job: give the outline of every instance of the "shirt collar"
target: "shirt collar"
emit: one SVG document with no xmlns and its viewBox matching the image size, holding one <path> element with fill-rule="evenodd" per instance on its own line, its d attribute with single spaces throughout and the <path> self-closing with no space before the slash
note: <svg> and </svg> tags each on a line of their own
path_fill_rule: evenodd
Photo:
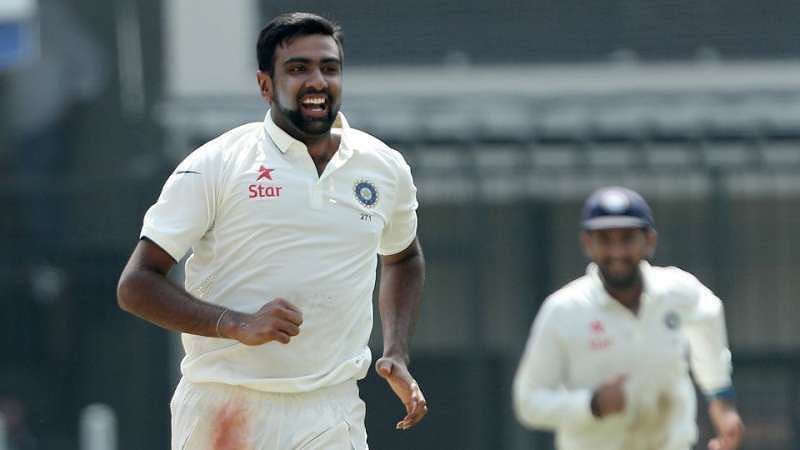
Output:
<svg viewBox="0 0 800 450">
<path fill-rule="evenodd" d="M 302 149 L 307 151 L 306 145 L 300 141 L 294 138 L 281 128 L 275 124 L 271 117 L 271 110 L 268 110 L 264 120 L 264 127 L 267 135 L 272 141 L 281 153 L 286 153 L 293 148 Z M 341 136 L 341 141 L 338 153 L 342 157 L 349 157 L 352 153 L 351 141 L 349 135 L 351 129 L 343 113 L 339 112 L 332 126 L 332 132 L 338 131 Z"/>
<path fill-rule="evenodd" d="M 599 269 L 595 263 L 591 263 L 587 266 L 586 273 L 590 278 L 593 284 L 593 290 L 596 294 L 594 297 L 596 301 L 602 305 L 606 305 L 611 301 L 616 301 L 608 292 L 605 288 L 600 274 Z M 639 264 L 640 271 L 642 276 L 643 284 L 642 301 L 651 296 L 653 289 L 653 285 L 651 281 L 651 267 L 648 261 L 642 260 Z"/>
</svg>

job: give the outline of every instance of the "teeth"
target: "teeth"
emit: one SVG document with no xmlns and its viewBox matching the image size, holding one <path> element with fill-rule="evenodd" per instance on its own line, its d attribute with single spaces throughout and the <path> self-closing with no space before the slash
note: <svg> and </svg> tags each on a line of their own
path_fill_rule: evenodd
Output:
<svg viewBox="0 0 800 450">
<path fill-rule="evenodd" d="M 322 98 L 310 98 L 304 100 L 303 103 L 306 104 L 320 105 L 324 103 L 326 99 Z"/>
</svg>

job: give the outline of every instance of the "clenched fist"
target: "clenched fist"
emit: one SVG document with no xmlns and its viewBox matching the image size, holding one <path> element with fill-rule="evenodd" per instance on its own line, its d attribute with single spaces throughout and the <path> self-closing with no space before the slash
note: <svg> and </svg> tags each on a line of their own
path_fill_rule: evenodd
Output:
<svg viewBox="0 0 800 450">
<path fill-rule="evenodd" d="M 267 303 L 254 313 L 250 314 L 233 311 L 228 311 L 224 314 L 220 326 L 220 336 L 225 338 L 234 339 L 246 345 L 259 345 L 274 341 L 284 344 L 288 344 L 291 338 L 299 334 L 302 321 L 302 314 L 298 308 L 282 298 L 278 298 Z"/>
<path fill-rule="evenodd" d="M 619 413 L 625 410 L 626 402 L 623 386 L 625 381 L 625 376 L 619 376 L 614 379 L 598 387 L 594 392 L 591 401 L 591 408 L 593 415 L 600 418 Z"/>
</svg>

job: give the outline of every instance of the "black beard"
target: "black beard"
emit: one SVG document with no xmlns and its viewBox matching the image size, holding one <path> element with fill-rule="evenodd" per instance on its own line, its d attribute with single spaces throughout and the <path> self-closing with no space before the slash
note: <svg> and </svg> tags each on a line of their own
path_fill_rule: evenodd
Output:
<svg viewBox="0 0 800 450">
<path fill-rule="evenodd" d="M 615 278 L 610 276 L 601 269 L 600 270 L 604 283 L 609 289 L 616 290 L 626 290 L 638 286 L 641 282 L 641 277 L 638 267 L 630 275 L 623 277 L 617 277 Z"/>
<path fill-rule="evenodd" d="M 328 133 L 332 127 L 338 113 L 339 107 L 330 106 L 326 117 L 319 119 L 308 119 L 303 116 L 299 109 L 293 110 L 284 107 L 276 101 L 276 105 L 281 114 L 285 116 L 292 124 L 296 128 L 305 134 L 316 136 Z"/>
</svg>

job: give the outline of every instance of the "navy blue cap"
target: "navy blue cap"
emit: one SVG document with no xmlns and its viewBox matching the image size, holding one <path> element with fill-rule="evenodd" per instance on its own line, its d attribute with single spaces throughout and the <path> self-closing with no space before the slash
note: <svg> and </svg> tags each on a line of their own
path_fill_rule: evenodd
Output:
<svg viewBox="0 0 800 450">
<path fill-rule="evenodd" d="M 635 191 L 622 187 L 605 187 L 594 191 L 587 199 L 583 207 L 582 222 L 582 227 L 587 230 L 591 230 L 615 228 L 655 228 L 655 224 L 651 210 L 642 196 Z"/>
</svg>

